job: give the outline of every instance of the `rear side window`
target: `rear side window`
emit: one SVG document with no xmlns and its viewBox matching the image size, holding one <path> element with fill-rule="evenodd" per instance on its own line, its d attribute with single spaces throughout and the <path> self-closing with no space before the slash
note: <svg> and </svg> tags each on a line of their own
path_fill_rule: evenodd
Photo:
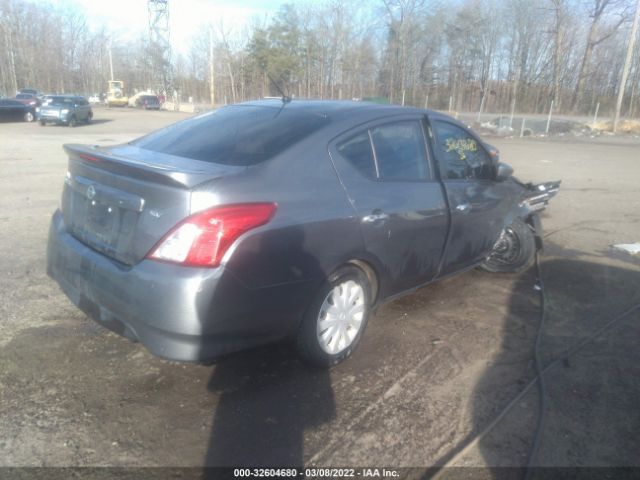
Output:
<svg viewBox="0 0 640 480">
<path fill-rule="evenodd" d="M 476 139 L 463 129 L 455 125 L 446 122 L 434 121 L 433 126 L 437 144 L 441 175 L 443 179 L 493 179 L 493 167 L 490 157 Z"/>
<path fill-rule="evenodd" d="M 198 117 L 180 122 L 134 141 L 133 145 L 149 150 L 209 162 L 229 165 L 246 166 L 262 162 L 282 152 L 328 124 L 329 120 L 324 116 L 297 111 L 293 109 L 244 105 L 226 107 Z"/>
<path fill-rule="evenodd" d="M 361 173 L 371 178 L 377 177 L 371 143 L 368 130 L 361 133 L 349 139 L 338 144 L 337 147 L 338 152 L 357 170 Z"/>
<path fill-rule="evenodd" d="M 425 180 L 431 178 L 424 137 L 420 121 L 404 121 L 382 125 L 366 130 L 336 145 L 337 152 L 362 174 L 370 178 L 391 181 L 406 181 Z"/>
<path fill-rule="evenodd" d="M 428 178 L 425 142 L 420 123 L 416 121 L 406 121 L 385 125 L 371 129 L 371 136 L 373 143 L 379 178 L 391 180 L 423 180 Z"/>
</svg>

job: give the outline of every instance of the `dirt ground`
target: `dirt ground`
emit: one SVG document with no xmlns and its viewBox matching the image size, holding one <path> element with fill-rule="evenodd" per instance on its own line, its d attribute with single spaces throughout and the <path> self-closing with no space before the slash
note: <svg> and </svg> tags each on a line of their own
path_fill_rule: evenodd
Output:
<svg viewBox="0 0 640 480">
<path fill-rule="evenodd" d="M 533 269 L 519 276 L 472 271 L 432 285 L 380 308 L 370 323 L 360 348 L 351 359 L 327 372 L 303 366 L 283 344 L 232 356 L 212 366 L 173 363 L 153 357 L 141 346 L 102 329 L 76 309 L 45 274 L 45 243 L 51 214 L 57 207 L 67 165 L 62 143 L 106 144 L 123 142 L 187 116 L 178 113 L 96 109 L 94 125 L 72 128 L 18 123 L 0 124 L 0 252 L 0 466 L 106 466 L 295 465 L 396 467 L 457 466 L 523 466 L 537 420 L 538 396 L 534 385 L 492 430 L 465 448 L 534 377 L 533 348 L 539 320 L 539 299 Z M 611 141 L 490 139 L 523 181 L 563 180 L 562 189 L 542 218 L 548 241 L 541 261 L 549 308 L 540 348 L 545 365 L 623 312 L 640 302 L 640 257 L 613 251 L 611 244 L 640 242 L 640 149 L 638 143 Z M 540 466 L 640 466 L 640 311 L 636 310 L 547 371 L 547 416 L 537 462 Z"/>
</svg>

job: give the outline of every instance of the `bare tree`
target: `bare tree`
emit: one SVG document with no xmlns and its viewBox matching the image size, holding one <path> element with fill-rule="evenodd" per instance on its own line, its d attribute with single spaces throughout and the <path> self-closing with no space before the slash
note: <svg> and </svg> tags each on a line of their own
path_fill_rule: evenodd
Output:
<svg viewBox="0 0 640 480">
<path fill-rule="evenodd" d="M 618 10 L 616 21 L 611 23 L 602 30 L 601 24 L 609 10 L 619 7 L 625 3 L 623 0 L 590 0 L 589 5 L 588 14 L 590 21 L 582 60 L 579 71 L 577 84 L 572 104 L 574 110 L 578 109 L 582 104 L 584 91 L 591 59 L 594 48 L 613 35 L 625 20 L 626 9 L 622 11 Z"/>
</svg>

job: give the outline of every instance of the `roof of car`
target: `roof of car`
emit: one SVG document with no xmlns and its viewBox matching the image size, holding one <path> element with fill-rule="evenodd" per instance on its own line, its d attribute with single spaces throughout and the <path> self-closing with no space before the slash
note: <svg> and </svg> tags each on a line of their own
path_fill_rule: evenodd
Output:
<svg viewBox="0 0 640 480">
<path fill-rule="evenodd" d="M 285 104 L 285 108 L 292 110 L 305 111 L 311 113 L 321 114 L 342 113 L 349 111 L 360 110 L 371 110 L 390 111 L 395 110 L 406 111 L 406 109 L 411 109 L 416 110 L 411 107 L 404 107 L 396 105 L 385 105 L 363 101 L 333 100 L 317 100 L 295 99 Z M 268 107 L 279 109 L 283 107 L 282 99 L 276 98 L 246 102 L 237 105 L 244 105 Z"/>
<path fill-rule="evenodd" d="M 63 94 L 56 94 L 54 95 L 46 95 L 45 98 L 51 98 L 49 99 L 58 98 L 79 99 L 85 97 L 79 96 L 81 95 Z"/>
<path fill-rule="evenodd" d="M 426 115 L 431 119 L 445 120 L 451 123 L 466 127 L 464 123 L 447 114 L 432 110 L 414 107 L 388 104 L 382 104 L 365 101 L 333 100 L 318 100 L 294 99 L 283 105 L 281 98 L 272 98 L 268 99 L 252 101 L 236 104 L 236 106 L 257 106 L 276 109 L 286 108 L 286 110 L 325 116 L 331 120 L 348 117 L 343 114 L 349 114 L 348 118 L 357 115 L 361 120 L 372 119 L 388 115 L 400 115 L 410 113 L 416 113 Z"/>
</svg>

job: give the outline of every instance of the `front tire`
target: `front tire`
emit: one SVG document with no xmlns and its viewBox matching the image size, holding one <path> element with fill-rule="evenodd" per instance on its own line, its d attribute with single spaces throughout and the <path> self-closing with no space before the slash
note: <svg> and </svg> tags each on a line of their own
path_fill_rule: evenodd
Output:
<svg viewBox="0 0 640 480">
<path fill-rule="evenodd" d="M 532 229 L 522 220 L 517 218 L 512 224 L 505 228 L 489 257 L 481 264 L 481 268 L 489 272 L 496 273 L 517 273 L 526 270 L 534 261 L 536 250 L 535 238 Z"/>
<path fill-rule="evenodd" d="M 76 126 L 77 125 L 77 121 L 75 116 L 73 116 L 69 119 L 68 124 L 68 126 L 72 128 Z"/>
<path fill-rule="evenodd" d="M 371 288 L 368 278 L 358 267 L 347 266 L 338 270 L 325 281 L 302 320 L 296 339 L 296 347 L 301 359 L 315 366 L 328 367 L 337 364 L 349 356 L 360 341 L 370 315 L 372 301 Z"/>
</svg>

